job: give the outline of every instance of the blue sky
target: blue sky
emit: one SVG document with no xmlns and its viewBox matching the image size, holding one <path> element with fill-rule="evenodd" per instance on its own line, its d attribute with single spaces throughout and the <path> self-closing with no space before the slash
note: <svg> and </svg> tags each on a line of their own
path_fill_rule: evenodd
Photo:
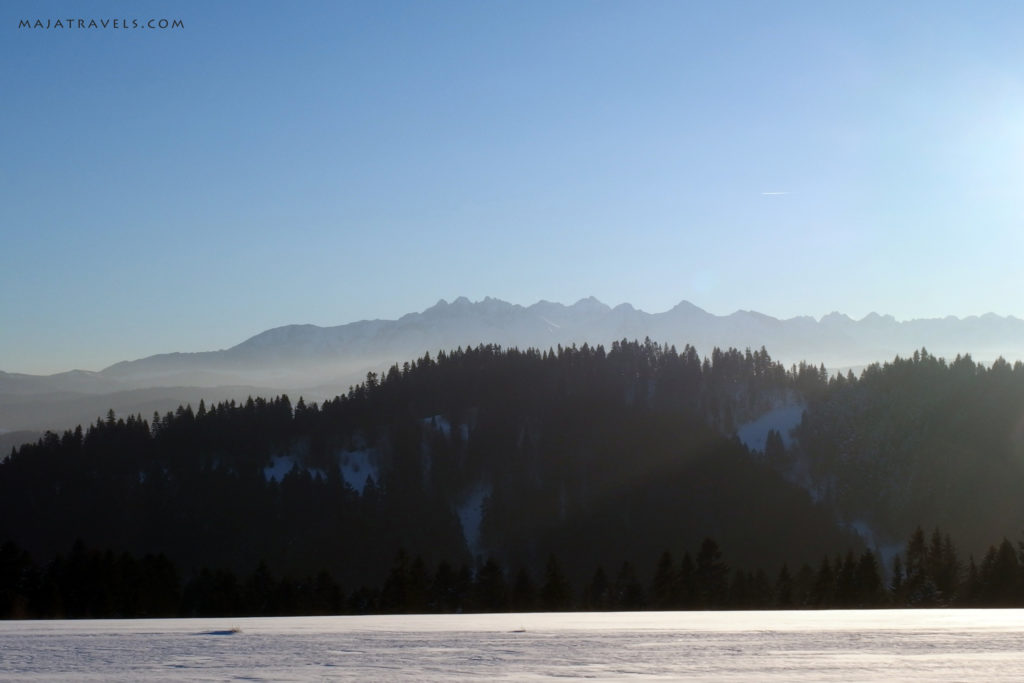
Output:
<svg viewBox="0 0 1024 683">
<path fill-rule="evenodd" d="M 444 299 L 491 296 L 526 305 L 544 299 L 569 303 L 588 295 L 658 313 L 685 299 L 717 314 L 748 308 L 776 316 L 888 313 L 900 319 L 991 313 L 1024 317 L 1024 40 L 1024 3 L 618 2 L 409 2 L 2 3 L 0 9 L 0 370 L 39 373 L 91 368 L 162 352 L 222 349 L 270 327 L 293 323 L 338 324 L 366 318 L 394 318 Z M 19 19 L 181 19 L 184 29 L 18 29 Z"/>
</svg>

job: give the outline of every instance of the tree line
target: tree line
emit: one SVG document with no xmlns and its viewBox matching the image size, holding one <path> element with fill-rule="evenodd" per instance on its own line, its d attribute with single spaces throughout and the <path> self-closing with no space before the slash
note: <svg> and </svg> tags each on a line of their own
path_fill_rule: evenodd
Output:
<svg viewBox="0 0 1024 683">
<path fill-rule="evenodd" d="M 1024 607 L 1024 542 L 1015 547 L 1007 540 L 991 546 L 981 562 L 962 563 L 949 536 L 936 528 L 929 539 L 919 526 L 887 572 L 872 549 L 825 557 L 816 565 L 782 566 L 773 572 L 730 567 L 716 541 L 705 537 L 694 555 L 685 551 L 677 562 L 668 549 L 661 553 L 652 576 L 643 576 L 629 560 L 610 573 L 598 566 L 587 581 L 576 583 L 566 575 L 556 554 L 549 555 L 542 571 L 536 576 L 523 566 L 512 572 L 491 557 L 471 570 L 466 564 L 456 568 L 444 560 L 434 567 L 400 549 L 381 582 L 347 591 L 326 569 L 307 577 L 276 576 L 263 562 L 246 574 L 205 568 L 184 580 L 175 564 L 163 555 L 136 558 L 126 553 L 91 550 L 81 542 L 40 569 L 25 551 L 9 542 L 0 547 L 0 618 L 106 618 L 272 616 L 364 614 L 573 611 L 855 609 L 905 607 Z"/>
</svg>

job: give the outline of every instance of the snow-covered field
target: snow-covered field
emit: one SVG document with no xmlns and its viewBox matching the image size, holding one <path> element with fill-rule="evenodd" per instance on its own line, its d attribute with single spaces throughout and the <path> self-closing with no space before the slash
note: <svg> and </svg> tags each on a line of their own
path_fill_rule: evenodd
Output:
<svg viewBox="0 0 1024 683">
<path fill-rule="evenodd" d="M 287 618 L 4 622 L 0 623 L 0 681 L 286 681 L 339 680 L 375 681 L 532 680 L 845 681 L 1024 681 L 1024 610 L 920 610 L 916 611 L 868 611 L 450 615 Z"/>
</svg>

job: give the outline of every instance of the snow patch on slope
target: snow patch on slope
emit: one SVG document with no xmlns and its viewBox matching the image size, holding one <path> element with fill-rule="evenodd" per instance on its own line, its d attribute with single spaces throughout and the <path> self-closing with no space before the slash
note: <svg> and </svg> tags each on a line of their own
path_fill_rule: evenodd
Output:
<svg viewBox="0 0 1024 683">
<path fill-rule="evenodd" d="M 451 423 L 442 415 L 434 415 L 434 416 L 422 419 L 421 421 L 424 426 L 435 429 L 441 432 L 445 437 L 450 437 L 451 431 Z"/>
<path fill-rule="evenodd" d="M 899 543 L 883 543 L 881 539 L 876 535 L 869 523 L 863 520 L 856 520 L 849 523 L 849 527 L 861 536 L 867 547 L 872 549 L 877 553 L 883 571 L 890 566 L 894 557 L 903 551 L 903 546 Z"/>
<path fill-rule="evenodd" d="M 874 532 L 868 523 L 863 520 L 856 520 L 849 523 L 849 527 L 861 536 L 861 537 L 869 547 L 874 546 L 876 543 Z"/>
<path fill-rule="evenodd" d="M 438 414 L 421 420 L 422 424 L 426 427 L 432 428 L 442 433 L 447 438 L 451 438 L 452 426 L 449 420 L 442 415 Z M 459 435 L 463 441 L 467 441 L 469 429 L 467 424 L 461 424 L 457 426 Z"/>
<path fill-rule="evenodd" d="M 361 494 L 364 490 L 367 476 L 372 476 L 375 481 L 379 481 L 379 473 L 374 463 L 373 453 L 367 449 L 350 451 L 342 451 L 337 455 L 342 478 L 354 489 Z"/>
<path fill-rule="evenodd" d="M 264 468 L 263 474 L 266 481 L 276 481 L 280 483 L 284 478 L 297 464 L 297 459 L 291 455 L 283 456 L 272 456 L 270 465 Z"/>
<path fill-rule="evenodd" d="M 480 530 L 483 514 L 482 503 L 490 495 L 492 490 L 489 485 L 479 484 L 470 490 L 463 502 L 458 506 L 456 511 L 460 521 L 467 546 L 473 556 L 480 554 L 481 548 Z"/>
<path fill-rule="evenodd" d="M 791 431 L 800 424 L 805 407 L 802 402 L 792 399 L 778 405 L 754 420 L 740 426 L 737 430 L 737 437 L 752 451 L 763 451 L 768 434 L 773 429 L 780 434 L 783 442 L 787 449 L 791 446 L 792 440 Z"/>
<path fill-rule="evenodd" d="M 300 472 L 308 472 L 313 479 L 317 478 L 326 479 L 326 473 L 321 469 L 304 467 L 301 463 L 299 456 L 292 454 L 272 456 L 270 465 L 264 468 L 263 472 L 266 482 L 274 481 L 281 483 L 289 473 L 296 469 Z"/>
</svg>

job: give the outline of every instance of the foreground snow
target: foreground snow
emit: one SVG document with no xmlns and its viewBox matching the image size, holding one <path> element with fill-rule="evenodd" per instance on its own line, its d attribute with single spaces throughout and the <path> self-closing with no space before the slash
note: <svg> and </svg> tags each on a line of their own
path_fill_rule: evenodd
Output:
<svg viewBox="0 0 1024 683">
<path fill-rule="evenodd" d="M 1019 646 L 1024 630 L 1024 610 L 923 610 L 915 611 L 871 611 L 561 614 L 327 617 L 270 619 L 0 622 L 0 680 L 149 681 L 264 681 L 350 680 L 403 681 L 594 679 L 606 681 L 665 680 L 814 680 L 825 681 L 878 680 L 916 681 L 959 680 L 1024 681 L 1024 653 Z"/>
</svg>

